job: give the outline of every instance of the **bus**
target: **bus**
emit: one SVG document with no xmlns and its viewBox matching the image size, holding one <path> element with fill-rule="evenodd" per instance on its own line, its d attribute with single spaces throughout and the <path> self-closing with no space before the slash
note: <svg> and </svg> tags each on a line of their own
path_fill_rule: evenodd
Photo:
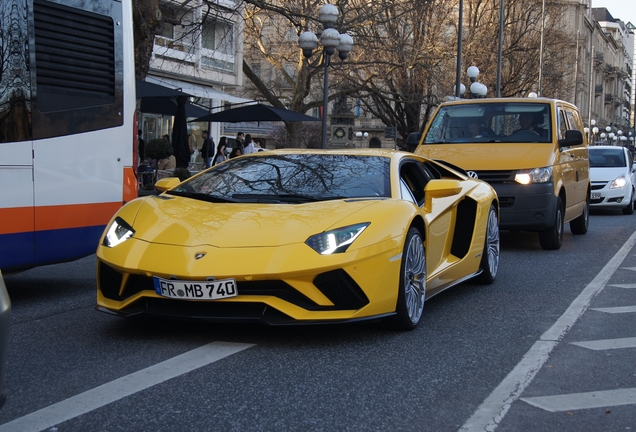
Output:
<svg viewBox="0 0 636 432">
<path fill-rule="evenodd" d="M 37 266 L 75 260 L 95 252 L 99 238 L 111 216 L 126 202 L 137 197 L 138 187 L 135 170 L 137 159 L 137 140 L 133 34 L 131 0 L 3 0 L 0 4 L 0 75 L 0 269 L 5 275 Z"/>
</svg>

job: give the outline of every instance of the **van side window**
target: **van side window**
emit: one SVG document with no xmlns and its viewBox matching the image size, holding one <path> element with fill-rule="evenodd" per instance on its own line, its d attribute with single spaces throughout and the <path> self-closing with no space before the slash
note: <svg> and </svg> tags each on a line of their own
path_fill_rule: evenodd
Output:
<svg viewBox="0 0 636 432">
<path fill-rule="evenodd" d="M 580 120 L 575 114 L 574 112 L 567 110 L 566 111 L 566 115 L 568 119 L 569 125 L 569 129 L 574 129 L 583 131 L 583 129 Z"/>
<path fill-rule="evenodd" d="M 567 123 L 564 112 L 563 110 L 559 109 L 558 112 L 558 139 L 565 139 L 566 132 L 568 129 Z"/>
</svg>

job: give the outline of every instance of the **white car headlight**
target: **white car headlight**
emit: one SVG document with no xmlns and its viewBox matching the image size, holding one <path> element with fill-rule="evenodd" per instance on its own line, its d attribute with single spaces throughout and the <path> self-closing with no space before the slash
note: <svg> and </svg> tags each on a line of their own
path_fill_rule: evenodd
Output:
<svg viewBox="0 0 636 432">
<path fill-rule="evenodd" d="M 552 180 L 552 167 L 544 167 L 542 168 L 536 168 L 528 170 L 521 170 L 516 173 L 515 177 L 515 181 L 521 184 L 542 183 L 546 183 Z"/>
<path fill-rule="evenodd" d="M 341 253 L 346 251 L 347 249 L 364 230 L 370 223 L 361 223 L 325 232 L 311 236 L 306 240 L 306 244 L 319 253 L 323 255 L 327 255 L 335 253 Z"/>
<path fill-rule="evenodd" d="M 111 248 L 116 246 L 122 243 L 133 236 L 135 232 L 133 228 L 120 217 L 116 217 L 115 219 L 107 231 L 102 244 L 107 247 Z"/>
<path fill-rule="evenodd" d="M 625 176 L 626 175 L 622 175 L 612 181 L 610 185 L 610 189 L 618 188 L 622 188 L 627 184 L 627 180 Z"/>
</svg>

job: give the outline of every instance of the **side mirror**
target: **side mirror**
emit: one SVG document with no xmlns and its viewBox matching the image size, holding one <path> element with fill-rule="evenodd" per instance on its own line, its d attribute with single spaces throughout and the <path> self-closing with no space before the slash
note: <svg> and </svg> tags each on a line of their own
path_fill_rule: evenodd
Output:
<svg viewBox="0 0 636 432">
<path fill-rule="evenodd" d="M 163 192 L 169 189 L 171 189 L 175 187 L 181 183 L 180 179 L 176 177 L 166 177 L 168 178 L 163 178 L 159 180 L 155 183 L 155 187 L 158 191 Z"/>
<path fill-rule="evenodd" d="M 460 181 L 456 180 L 430 180 L 426 185 L 424 189 L 425 199 L 425 204 L 424 208 L 426 212 L 432 211 L 432 200 L 435 198 L 443 198 L 452 196 L 458 194 L 462 191 L 462 186 Z"/>
<path fill-rule="evenodd" d="M 404 145 L 403 148 L 408 151 L 414 151 L 418 145 L 421 139 L 421 133 L 419 132 L 413 132 L 408 135 Z"/>
<path fill-rule="evenodd" d="M 560 147 L 568 147 L 576 145 L 579 145 L 583 143 L 583 133 L 579 130 L 567 130 L 564 139 L 560 139 L 558 143 Z"/>
</svg>

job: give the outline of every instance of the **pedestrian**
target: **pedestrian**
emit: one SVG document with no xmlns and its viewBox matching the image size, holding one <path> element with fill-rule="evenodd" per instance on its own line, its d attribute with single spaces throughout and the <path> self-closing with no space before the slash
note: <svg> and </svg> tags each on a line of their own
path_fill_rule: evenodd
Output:
<svg viewBox="0 0 636 432">
<path fill-rule="evenodd" d="M 236 145 L 232 150 L 229 157 L 231 159 L 242 155 L 243 154 L 243 150 L 241 146 Z"/>
<path fill-rule="evenodd" d="M 168 134 L 164 134 L 162 138 L 168 141 L 170 141 L 170 136 Z"/>
<path fill-rule="evenodd" d="M 209 168 L 212 164 L 212 161 L 214 149 L 214 143 L 213 139 L 209 135 L 209 131 L 205 129 L 202 133 L 203 143 L 201 150 L 201 155 L 203 160 L 205 164 L 205 168 Z"/>
<path fill-rule="evenodd" d="M 254 145 L 254 143 L 252 139 L 251 134 L 246 134 L 245 137 L 245 142 L 244 147 L 243 154 L 247 154 L 254 153 L 257 151 Z"/>
<path fill-rule="evenodd" d="M 227 160 L 227 158 L 225 154 L 227 143 L 227 137 L 223 136 L 224 137 L 221 137 L 218 145 L 217 146 L 216 153 L 214 156 L 212 164 L 213 166 Z"/>
</svg>

